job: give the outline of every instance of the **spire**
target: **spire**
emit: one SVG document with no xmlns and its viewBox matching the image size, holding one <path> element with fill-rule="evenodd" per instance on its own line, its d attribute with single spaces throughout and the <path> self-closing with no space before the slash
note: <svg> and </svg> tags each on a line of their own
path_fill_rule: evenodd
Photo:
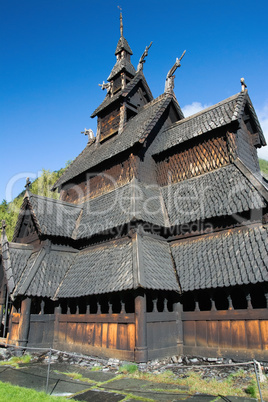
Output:
<svg viewBox="0 0 268 402">
<path fill-rule="evenodd" d="M 123 23 L 122 12 L 120 12 L 120 37 L 123 37 Z"/>
<path fill-rule="evenodd" d="M 116 58 L 116 63 L 106 81 L 111 81 L 119 77 L 122 72 L 128 74 L 129 78 L 133 78 L 136 73 L 136 71 L 130 60 L 130 57 L 133 53 L 127 41 L 123 35 L 123 23 L 122 12 L 120 12 L 120 35 L 115 52 Z M 110 87 L 110 92 L 114 91 Z"/>
</svg>

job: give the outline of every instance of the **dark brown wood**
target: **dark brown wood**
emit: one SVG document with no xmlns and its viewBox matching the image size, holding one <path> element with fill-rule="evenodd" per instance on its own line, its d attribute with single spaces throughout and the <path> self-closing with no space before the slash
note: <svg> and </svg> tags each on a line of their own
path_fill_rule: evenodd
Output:
<svg viewBox="0 0 268 402">
<path fill-rule="evenodd" d="M 146 311 L 146 293 L 142 293 L 137 295 L 135 299 L 135 327 L 136 331 L 135 350 L 135 362 L 147 362 L 148 358 L 147 335 Z"/>
<path fill-rule="evenodd" d="M 18 342 L 19 346 L 27 346 L 29 330 L 30 328 L 30 322 L 31 314 L 30 316 L 31 304 L 31 298 L 27 297 L 28 298 L 23 299 L 21 303 L 21 310 L 19 326 L 18 332 L 19 334 L 19 338 Z"/>
</svg>

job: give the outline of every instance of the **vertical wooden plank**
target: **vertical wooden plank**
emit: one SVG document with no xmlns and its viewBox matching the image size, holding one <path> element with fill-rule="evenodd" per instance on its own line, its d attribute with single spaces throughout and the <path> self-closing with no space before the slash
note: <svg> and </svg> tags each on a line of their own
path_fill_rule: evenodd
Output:
<svg viewBox="0 0 268 402">
<path fill-rule="evenodd" d="M 80 322 L 81 323 L 77 323 L 76 334 L 76 338 L 75 336 L 74 342 L 82 345 L 83 341 L 84 332 L 84 328 L 85 324 Z"/>
<path fill-rule="evenodd" d="M 118 349 L 125 350 L 127 350 L 128 342 L 127 324 L 118 324 Z"/>
<path fill-rule="evenodd" d="M 260 328 L 261 332 L 262 346 L 264 350 L 267 350 L 268 348 L 268 320 L 260 320 Z"/>
<path fill-rule="evenodd" d="M 108 340 L 107 344 L 108 348 L 110 348 L 115 349 L 117 346 L 117 332 L 118 324 L 116 323 L 110 323 L 108 327 Z"/>
<path fill-rule="evenodd" d="M 59 342 L 63 342 L 64 343 L 66 339 L 67 326 L 67 322 L 59 322 L 58 333 L 58 340 Z"/>
<path fill-rule="evenodd" d="M 68 323 L 67 324 L 67 330 L 66 337 L 66 341 L 70 343 L 74 343 L 76 338 L 76 335 L 77 323 L 74 323 L 70 322 Z"/>
<path fill-rule="evenodd" d="M 103 346 L 102 345 L 102 324 L 100 323 L 95 323 L 95 333 L 94 346 L 99 347 Z"/>
<path fill-rule="evenodd" d="M 127 329 L 127 341 L 128 339 L 127 345 L 127 349 L 133 351 L 134 351 L 135 345 L 135 324 L 128 324 Z"/>
<path fill-rule="evenodd" d="M 108 323 L 103 323 L 102 326 L 102 347 L 107 348 L 108 331 Z"/>
<path fill-rule="evenodd" d="M 219 347 L 224 348 L 232 348 L 231 328 L 231 322 L 229 321 L 219 321 Z"/>
<path fill-rule="evenodd" d="M 208 346 L 211 347 L 218 347 L 219 341 L 219 330 L 218 321 L 208 321 L 207 324 L 207 332 Z"/>
<path fill-rule="evenodd" d="M 183 334 L 184 344 L 187 346 L 195 346 L 196 340 L 195 325 L 195 321 L 184 321 L 183 324 Z"/>
<path fill-rule="evenodd" d="M 84 336 L 84 340 L 85 344 L 92 345 L 92 346 L 94 345 L 95 333 L 95 324 L 93 323 L 88 323 L 86 326 L 85 334 Z"/>
<path fill-rule="evenodd" d="M 207 322 L 205 321 L 197 321 L 196 324 L 196 345 L 199 346 L 207 346 Z"/>
<path fill-rule="evenodd" d="M 245 321 L 243 320 L 236 320 L 238 321 L 233 321 L 231 322 L 232 342 L 232 347 L 235 348 L 241 349 L 242 348 L 247 348 L 247 343 L 246 332 Z"/>
<path fill-rule="evenodd" d="M 253 349 L 261 349 L 261 336 L 260 332 L 259 321 L 257 320 L 249 320 L 247 321 L 246 322 L 246 332 L 248 344 L 248 348 Z"/>
</svg>

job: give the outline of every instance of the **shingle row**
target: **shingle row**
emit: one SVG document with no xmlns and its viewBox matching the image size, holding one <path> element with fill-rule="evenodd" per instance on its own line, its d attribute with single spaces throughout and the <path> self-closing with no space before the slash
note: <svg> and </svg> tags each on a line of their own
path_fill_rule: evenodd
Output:
<svg viewBox="0 0 268 402">
<path fill-rule="evenodd" d="M 225 287 L 253 283 L 264 282 L 268 280 L 268 229 L 264 227 L 245 228 L 222 233 L 217 233 L 193 239 L 175 242 L 171 246 L 171 250 L 175 263 L 181 286 L 183 291 L 191 291 L 201 289 L 206 289 L 220 287 Z"/>
<path fill-rule="evenodd" d="M 233 164 L 227 166 L 197 177 L 165 187 L 161 189 L 171 225 L 178 225 L 218 216 L 238 214 L 244 211 L 257 209 L 265 207 L 266 203 L 260 194 L 255 188 Z"/>
<path fill-rule="evenodd" d="M 152 152 L 156 154 L 160 153 L 174 146 L 217 128 L 226 125 L 239 118 L 243 110 L 243 107 L 246 101 L 250 102 L 247 92 L 241 92 L 221 102 L 198 113 L 179 121 L 162 133 L 155 141 Z"/>
</svg>

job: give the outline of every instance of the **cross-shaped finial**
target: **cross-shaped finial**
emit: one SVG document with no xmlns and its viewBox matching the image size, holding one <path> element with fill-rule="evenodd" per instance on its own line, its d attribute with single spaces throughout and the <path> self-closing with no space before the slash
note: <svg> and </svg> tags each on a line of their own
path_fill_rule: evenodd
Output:
<svg viewBox="0 0 268 402">
<path fill-rule="evenodd" d="M 30 187 L 31 182 L 28 176 L 26 179 L 26 185 L 25 186 L 26 190 L 29 190 L 29 185 Z"/>
</svg>

